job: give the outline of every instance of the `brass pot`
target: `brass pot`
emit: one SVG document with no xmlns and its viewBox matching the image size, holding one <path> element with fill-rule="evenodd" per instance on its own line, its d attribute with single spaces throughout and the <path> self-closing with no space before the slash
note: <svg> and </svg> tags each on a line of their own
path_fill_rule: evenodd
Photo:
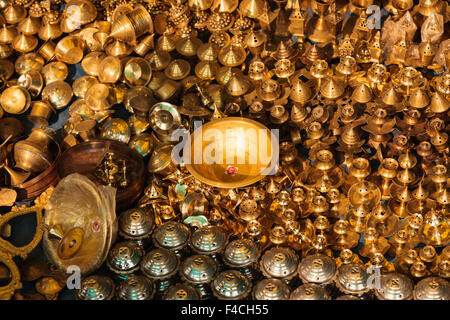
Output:
<svg viewBox="0 0 450 320">
<path fill-rule="evenodd" d="M 28 115 L 28 120 L 34 124 L 38 125 L 42 127 L 48 126 L 49 122 L 48 121 L 53 113 L 57 113 L 54 107 L 49 103 L 45 101 L 35 101 L 33 102 L 32 103 L 31 112 L 29 116 Z"/>
<path fill-rule="evenodd" d="M 53 158 L 49 148 L 50 143 L 54 140 L 52 135 L 44 129 L 38 128 L 33 128 L 28 138 L 24 140 L 17 142 L 14 147 L 14 159 L 17 167 L 23 170 L 35 173 L 42 172 L 51 166 Z"/>
</svg>

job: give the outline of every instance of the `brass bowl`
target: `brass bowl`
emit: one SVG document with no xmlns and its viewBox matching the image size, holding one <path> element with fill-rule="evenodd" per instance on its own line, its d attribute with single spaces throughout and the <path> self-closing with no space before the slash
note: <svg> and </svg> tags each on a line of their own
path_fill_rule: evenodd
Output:
<svg viewBox="0 0 450 320">
<path fill-rule="evenodd" d="M 27 72 L 26 72 L 19 77 L 17 81 L 17 83 L 19 86 L 24 88 L 28 90 L 32 97 L 35 98 L 40 94 L 43 88 L 44 84 L 44 80 L 41 74 L 37 71 L 32 70 Z"/>
<path fill-rule="evenodd" d="M 83 70 L 89 75 L 94 76 L 98 76 L 100 72 L 100 64 L 102 60 L 107 56 L 104 52 L 96 51 L 97 52 L 92 52 L 86 55 L 82 61 L 81 64 Z"/>
<path fill-rule="evenodd" d="M 34 199 L 41 194 L 51 186 L 55 186 L 59 180 L 56 169 L 56 165 L 58 161 L 61 156 L 61 151 L 59 146 L 56 142 L 52 141 L 49 146 L 49 149 L 51 153 L 56 155 L 50 167 L 33 178 L 21 184 L 14 187 L 17 192 L 17 201 L 29 201 Z"/>
<path fill-rule="evenodd" d="M 70 102 L 72 98 L 73 94 L 72 88 L 67 82 L 58 80 L 53 82 L 49 84 L 43 89 L 42 94 L 42 99 L 51 102 L 52 106 L 59 110 L 66 107 Z"/>
<path fill-rule="evenodd" d="M 56 62 L 51 62 L 44 66 L 41 71 L 45 80 L 45 82 L 47 85 L 55 81 L 64 81 L 67 77 L 69 72 L 68 69 L 67 65 L 65 63 L 58 61 L 54 61 Z"/>
<path fill-rule="evenodd" d="M 107 140 L 93 140 L 88 142 L 84 142 L 67 149 L 62 155 L 57 165 L 57 170 L 59 178 L 61 179 L 72 173 L 79 173 L 85 175 L 97 184 L 101 184 L 95 175 L 95 169 L 103 158 L 106 152 L 112 152 L 116 155 L 118 159 L 122 159 L 127 161 L 128 183 L 128 187 L 117 189 L 116 198 L 117 209 L 121 211 L 125 210 L 131 206 L 140 196 L 145 184 L 145 170 L 143 158 L 139 153 L 125 144 L 117 141 Z"/>
<path fill-rule="evenodd" d="M 56 46 L 55 51 L 56 58 L 60 61 L 69 64 L 75 64 L 79 63 L 82 59 L 84 54 L 85 43 L 81 38 L 74 36 L 67 36 L 59 41 Z"/>
<path fill-rule="evenodd" d="M 18 57 L 14 64 L 15 71 L 20 75 L 24 73 L 32 70 L 37 71 L 41 71 L 45 63 L 44 59 L 38 54 L 37 54 L 33 52 L 31 53 L 27 53 L 22 55 Z"/>
<path fill-rule="evenodd" d="M 109 85 L 101 83 L 98 83 L 89 88 L 85 94 L 85 100 L 88 106 L 94 111 L 98 111 L 110 109 L 112 105 L 116 103 L 116 96 L 113 88 Z"/>
<path fill-rule="evenodd" d="M 114 83 L 118 81 L 122 74 L 122 64 L 121 60 L 117 57 L 113 56 L 106 56 L 101 62 L 99 66 L 99 78 L 100 82 L 105 83 Z"/>
<path fill-rule="evenodd" d="M 278 141 L 274 142 L 273 137 L 270 133 L 269 129 L 260 123 L 249 119 L 237 117 L 228 117 L 208 122 L 197 130 L 191 135 L 190 144 L 191 155 L 184 154 L 183 157 L 187 170 L 196 178 L 206 184 L 217 187 L 226 188 L 236 188 L 250 185 L 262 179 L 267 175 L 272 173 L 271 161 L 277 158 L 278 146 Z M 208 160 L 207 154 L 211 154 L 211 149 L 216 140 L 220 147 L 220 140 L 223 145 L 223 154 L 216 156 L 216 163 L 212 163 L 212 159 Z M 227 161 L 227 153 L 230 158 L 233 153 L 237 158 L 233 161 Z M 266 163 L 261 159 L 261 155 L 271 159 Z M 201 156 L 201 161 L 195 161 L 196 154 Z M 241 137 L 248 137 L 247 141 Z M 264 151 L 264 143 L 266 147 Z"/>
<path fill-rule="evenodd" d="M 83 98 L 83 100 L 88 89 L 99 82 L 96 77 L 90 76 L 83 76 L 78 78 L 73 82 L 72 86 L 73 92 L 76 97 Z"/>
<path fill-rule="evenodd" d="M 152 71 L 150 63 L 143 58 L 135 57 L 127 61 L 123 71 L 125 83 L 131 86 L 145 86 L 149 83 L 152 76 Z"/>
<path fill-rule="evenodd" d="M 97 10 L 95 6 L 91 1 L 83 0 L 68 0 L 66 5 L 64 9 L 64 16 L 71 20 L 75 25 L 80 26 L 92 22 L 97 16 Z"/>
<path fill-rule="evenodd" d="M 19 86 L 13 86 L 4 90 L 1 95 L 0 100 L 1 107 L 7 112 L 11 114 L 21 114 L 28 110 L 31 102 L 31 97 L 29 93 L 26 89 Z"/>
<path fill-rule="evenodd" d="M 111 245 L 116 239 L 118 226 L 114 208 L 110 203 L 114 196 L 114 190 L 97 188 L 95 184 L 86 177 L 79 174 L 75 174 L 61 181 L 55 188 L 47 204 L 45 217 L 43 223 L 47 226 L 42 239 L 43 248 L 48 259 L 60 272 L 67 272 L 70 267 L 75 265 L 79 268 L 79 272 L 84 275 L 88 274 L 99 268 L 106 258 Z"/>
</svg>

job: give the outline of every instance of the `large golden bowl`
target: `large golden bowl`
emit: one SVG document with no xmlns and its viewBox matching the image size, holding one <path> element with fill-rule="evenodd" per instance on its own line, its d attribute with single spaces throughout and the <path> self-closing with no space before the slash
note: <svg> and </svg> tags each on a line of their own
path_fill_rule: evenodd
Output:
<svg viewBox="0 0 450 320">
<path fill-rule="evenodd" d="M 183 159 L 187 169 L 194 177 L 208 185 L 223 188 L 234 188 L 247 186 L 257 182 L 267 175 L 276 173 L 278 166 L 278 141 L 276 137 L 270 130 L 260 123 L 246 118 L 236 117 L 228 117 L 211 121 L 196 129 L 191 135 L 186 149 L 191 151 L 183 153 Z"/>
</svg>

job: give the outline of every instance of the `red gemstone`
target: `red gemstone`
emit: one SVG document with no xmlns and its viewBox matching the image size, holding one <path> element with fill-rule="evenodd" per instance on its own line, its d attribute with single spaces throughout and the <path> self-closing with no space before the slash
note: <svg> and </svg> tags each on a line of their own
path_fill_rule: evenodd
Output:
<svg viewBox="0 0 450 320">
<path fill-rule="evenodd" d="M 233 166 L 228 166 L 226 170 L 226 173 L 229 175 L 235 175 L 237 173 L 238 169 L 237 167 Z"/>
</svg>

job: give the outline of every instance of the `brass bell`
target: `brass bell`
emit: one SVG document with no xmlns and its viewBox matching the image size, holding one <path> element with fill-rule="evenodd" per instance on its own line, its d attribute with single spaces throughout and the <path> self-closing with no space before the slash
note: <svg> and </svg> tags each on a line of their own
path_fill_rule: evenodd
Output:
<svg viewBox="0 0 450 320">
<path fill-rule="evenodd" d="M 196 56 L 197 52 L 197 51 L 202 44 L 201 40 L 196 37 L 194 37 L 190 35 L 187 36 L 179 39 L 178 39 L 175 44 L 176 51 L 183 56 L 187 57 L 191 57 Z"/>
<path fill-rule="evenodd" d="M 324 80 L 320 87 L 320 92 L 324 97 L 328 99 L 333 100 L 337 99 L 343 95 L 345 91 L 345 87 L 343 83 L 342 82 L 331 77 Z"/>
<path fill-rule="evenodd" d="M 33 35 L 37 33 L 38 33 L 41 28 L 41 23 L 40 19 L 31 17 L 32 16 L 28 16 L 27 18 L 19 22 L 18 26 L 17 27 L 17 31 L 18 31 L 26 35 Z"/>
<path fill-rule="evenodd" d="M 135 42 L 138 37 L 146 33 L 153 33 L 153 22 L 149 13 L 145 7 L 141 5 L 138 5 L 131 11 L 127 13 L 120 16 L 117 20 L 112 23 L 110 36 L 118 40 L 132 43 Z"/>
<path fill-rule="evenodd" d="M 228 67 L 235 67 L 240 65 L 245 61 L 246 55 L 245 51 L 242 47 L 238 46 L 230 45 L 226 47 L 221 49 L 218 55 L 218 59 L 221 64 Z"/>
<path fill-rule="evenodd" d="M 62 34 L 63 33 L 61 29 L 59 24 L 49 23 L 44 23 L 42 27 L 38 30 L 38 34 L 39 38 L 45 41 L 47 41 L 59 38 Z"/>
<path fill-rule="evenodd" d="M 18 34 L 17 28 L 13 26 L 7 26 L 6 24 L 4 25 L 3 25 L 0 31 L 0 43 L 5 44 L 11 44 L 17 36 Z"/>
<path fill-rule="evenodd" d="M 384 254 L 389 250 L 390 246 L 387 239 L 383 237 L 380 237 L 378 233 L 375 228 L 368 227 L 365 233 L 365 241 L 364 245 L 359 252 L 361 256 L 370 258 L 373 254 L 377 253 Z"/>
<path fill-rule="evenodd" d="M 16 24 L 21 21 L 26 17 L 27 13 L 27 11 L 23 6 L 14 4 L 9 4 L 4 10 L 3 14 L 5 19 L 8 24 Z"/>
<path fill-rule="evenodd" d="M 191 66 L 190 65 L 186 60 L 180 59 L 176 59 L 171 61 L 165 69 L 164 73 L 165 73 L 166 77 L 173 80 L 180 80 L 188 76 L 191 70 Z"/>
<path fill-rule="evenodd" d="M 143 250 L 137 245 L 131 241 L 122 241 L 124 242 L 119 242 L 114 245 L 109 252 L 106 260 L 106 264 L 111 271 L 118 274 L 128 274 L 138 269 L 143 256 Z"/>
<path fill-rule="evenodd" d="M 37 47 L 38 43 L 38 39 L 34 36 L 21 33 L 19 35 L 15 37 L 12 43 L 12 48 L 17 51 L 23 53 L 29 52 L 33 50 Z"/>
<path fill-rule="evenodd" d="M 42 99 L 46 100 L 52 104 L 57 110 L 61 109 L 65 107 L 69 104 L 71 100 L 73 95 L 73 91 L 71 86 L 67 82 L 58 80 L 50 83 L 45 86 L 42 92 Z"/>
<path fill-rule="evenodd" d="M 65 63 L 58 61 L 54 61 L 56 62 L 51 62 L 47 64 L 43 67 L 41 71 L 45 80 L 46 85 L 47 85 L 55 81 L 64 81 L 67 77 L 69 72 L 68 69 L 67 65 Z"/>
<path fill-rule="evenodd" d="M 50 117 L 56 112 L 52 105 L 44 101 L 34 101 L 31 105 L 31 112 L 29 116 L 28 117 L 29 121 L 42 127 L 44 127 L 48 126 Z"/>
<path fill-rule="evenodd" d="M 76 64 L 82 60 L 84 54 L 85 44 L 81 38 L 73 36 L 67 36 L 59 41 L 56 45 L 55 50 L 55 54 L 57 59 L 65 63 L 72 64 Z"/>
<path fill-rule="evenodd" d="M 156 34 L 150 34 L 152 35 L 148 35 L 141 39 L 138 44 L 134 47 L 134 52 L 143 57 L 144 56 L 151 50 L 154 49 L 154 35 Z"/>
</svg>

